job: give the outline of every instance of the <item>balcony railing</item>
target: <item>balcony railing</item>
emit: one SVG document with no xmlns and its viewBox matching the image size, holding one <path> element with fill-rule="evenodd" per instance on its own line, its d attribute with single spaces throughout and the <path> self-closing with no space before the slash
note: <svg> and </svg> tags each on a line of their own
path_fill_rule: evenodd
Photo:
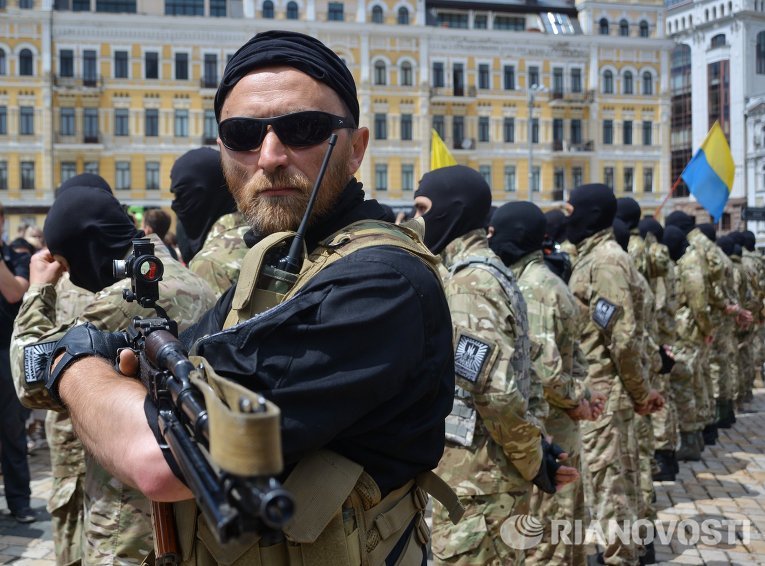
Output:
<svg viewBox="0 0 765 566">
<path fill-rule="evenodd" d="M 563 151 L 564 145 L 562 140 L 554 140 L 552 143 L 552 151 L 558 152 Z"/>
<path fill-rule="evenodd" d="M 88 144 L 95 144 L 100 143 L 100 136 L 97 134 L 85 134 L 83 137 L 83 143 Z"/>
<path fill-rule="evenodd" d="M 570 151 L 575 152 L 590 152 L 594 150 L 594 142 L 591 140 L 585 142 L 576 144 L 571 144 Z"/>
<path fill-rule="evenodd" d="M 563 201 L 565 196 L 564 189 L 553 189 L 552 192 L 552 200 L 557 201 Z"/>
<path fill-rule="evenodd" d="M 103 88 L 103 76 L 93 77 L 88 77 L 74 76 L 70 77 L 66 76 L 54 75 L 54 86 L 68 88 Z"/>
</svg>

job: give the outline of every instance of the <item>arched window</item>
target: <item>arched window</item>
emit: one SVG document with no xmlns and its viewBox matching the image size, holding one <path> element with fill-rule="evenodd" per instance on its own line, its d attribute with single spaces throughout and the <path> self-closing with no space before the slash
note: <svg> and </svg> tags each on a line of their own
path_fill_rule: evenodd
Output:
<svg viewBox="0 0 765 566">
<path fill-rule="evenodd" d="M 634 94 L 634 86 L 633 73 L 630 71 L 626 71 L 623 76 L 623 94 L 630 95 Z"/>
<path fill-rule="evenodd" d="M 272 0 L 264 0 L 262 8 L 262 17 L 265 19 L 274 19 L 274 5 Z"/>
<path fill-rule="evenodd" d="M 757 74 L 765 74 L 765 31 L 757 33 L 756 52 L 756 70 Z"/>
<path fill-rule="evenodd" d="M 653 76 L 649 71 L 645 71 L 642 76 L 643 86 L 643 95 L 653 95 Z"/>
<path fill-rule="evenodd" d="M 386 66 L 385 62 L 378 60 L 374 65 L 374 85 L 387 85 L 387 73 Z"/>
<path fill-rule="evenodd" d="M 609 70 L 605 70 L 603 74 L 603 94 L 613 94 L 614 90 L 613 77 L 613 72 Z"/>
<path fill-rule="evenodd" d="M 722 47 L 726 45 L 726 38 L 725 34 L 717 34 L 711 38 L 710 45 L 711 48 L 715 48 Z"/>
<path fill-rule="evenodd" d="M 601 18 L 599 22 L 599 34 L 602 35 L 609 35 L 609 23 L 607 19 L 605 18 Z"/>
<path fill-rule="evenodd" d="M 0 50 L 0 75 L 7 75 L 6 55 L 5 51 L 1 49 Z"/>
<path fill-rule="evenodd" d="M 706 9 L 705 10 L 705 21 L 709 21 L 709 12 L 708 8 Z"/>
<path fill-rule="evenodd" d="M 290 1 L 287 5 L 287 19 L 293 20 L 297 20 L 299 17 L 299 10 L 298 5 L 295 1 Z"/>
<path fill-rule="evenodd" d="M 19 75 L 24 76 L 31 76 L 34 74 L 33 55 L 31 50 L 25 48 L 20 51 L 19 58 Z"/>
<path fill-rule="evenodd" d="M 640 37 L 643 38 L 648 38 L 649 36 L 649 25 L 647 21 L 644 20 L 640 22 L 639 31 L 640 29 Z"/>
<path fill-rule="evenodd" d="M 720 15 L 722 18 L 725 14 L 725 7 L 723 3 L 720 7 Z"/>
<path fill-rule="evenodd" d="M 401 65 L 401 71 L 400 82 L 401 86 L 412 86 L 413 82 L 413 72 L 411 63 L 405 60 Z"/>
<path fill-rule="evenodd" d="M 629 24 L 626 19 L 622 19 L 619 23 L 619 35 L 625 37 L 629 36 Z"/>
<path fill-rule="evenodd" d="M 384 23 L 384 16 L 382 6 L 377 5 L 372 8 L 372 22 L 378 24 Z"/>
<path fill-rule="evenodd" d="M 713 7 L 712 10 L 712 18 L 714 21 L 717 17 L 717 11 L 716 7 Z"/>
<path fill-rule="evenodd" d="M 397 23 L 400 25 L 409 25 L 409 11 L 406 7 L 402 6 L 403 7 L 399 7 L 397 17 Z"/>
</svg>

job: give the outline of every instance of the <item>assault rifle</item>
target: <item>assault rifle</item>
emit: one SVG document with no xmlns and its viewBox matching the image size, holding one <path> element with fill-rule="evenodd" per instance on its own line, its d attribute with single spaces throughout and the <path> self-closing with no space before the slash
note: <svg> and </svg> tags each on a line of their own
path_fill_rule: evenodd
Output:
<svg viewBox="0 0 765 566">
<path fill-rule="evenodd" d="M 222 400 L 210 384 L 213 373 L 202 364 L 194 365 L 177 336 L 177 325 L 157 303 L 163 264 L 154 254 L 154 245 L 146 238 L 134 240 L 134 253 L 126 260 L 115 260 L 113 267 L 116 279 L 130 277 L 132 289 L 123 291 L 124 298 L 156 311 L 157 316 L 152 318 L 135 317 L 127 331 L 132 347 L 138 354 L 141 379 L 158 410 L 159 431 L 173 456 L 209 527 L 222 544 L 246 533 L 279 530 L 290 520 L 294 511 L 293 499 L 274 477 L 282 470 L 279 413 L 277 408 L 260 395 L 234 385 L 234 403 Z M 176 564 L 179 560 L 172 508 L 169 504 L 153 502 L 153 509 L 157 564 Z"/>
</svg>

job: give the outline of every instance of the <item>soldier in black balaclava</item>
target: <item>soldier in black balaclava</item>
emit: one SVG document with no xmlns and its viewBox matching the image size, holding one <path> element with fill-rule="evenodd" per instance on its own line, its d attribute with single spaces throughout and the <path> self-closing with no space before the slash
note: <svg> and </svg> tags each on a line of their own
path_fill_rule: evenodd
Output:
<svg viewBox="0 0 765 566">
<path fill-rule="evenodd" d="M 678 226 L 668 225 L 664 230 L 664 234 L 661 242 L 669 249 L 670 257 L 674 262 L 678 262 L 685 252 L 689 245 L 686 235 Z"/>
<path fill-rule="evenodd" d="M 630 237 L 630 231 L 628 225 L 617 217 L 614 220 L 612 226 L 615 240 L 625 252 L 628 252 Z"/>
<path fill-rule="evenodd" d="M 645 239 L 647 234 L 653 234 L 657 242 L 661 243 L 664 235 L 664 227 L 651 216 L 647 216 L 640 220 L 638 227 L 641 237 Z"/>
<path fill-rule="evenodd" d="M 704 223 L 700 224 L 695 225 L 707 238 L 713 242 L 716 242 L 717 237 L 716 230 L 715 226 L 710 223 Z"/>
<path fill-rule="evenodd" d="M 691 216 L 684 212 L 679 210 L 671 213 L 665 218 L 665 227 L 674 226 L 682 231 L 686 235 L 692 231 L 696 224 L 695 217 Z"/>
<path fill-rule="evenodd" d="M 546 224 L 545 237 L 543 241 L 542 247 L 545 263 L 549 269 L 567 283 L 570 277 L 572 268 L 572 263 L 571 258 L 568 252 L 563 250 L 561 245 L 566 239 L 566 227 L 567 217 L 563 211 L 558 209 L 554 209 L 545 213 Z"/>
<path fill-rule="evenodd" d="M 491 204 L 491 188 L 477 171 L 459 165 L 435 170 L 424 175 L 415 194 L 415 205 L 425 224 L 425 244 L 434 253 L 440 254 L 448 274 L 444 278 L 444 287 L 454 326 L 455 368 L 456 383 L 454 409 L 446 420 L 446 447 L 438 469 L 456 490 L 469 515 L 483 515 L 482 521 L 491 527 L 478 535 L 482 542 L 468 546 L 460 543 L 476 536 L 468 524 L 451 525 L 442 508 L 436 508 L 433 519 L 433 551 L 436 558 L 443 561 L 458 554 L 461 559 L 477 562 L 515 563 L 522 555 L 504 543 L 498 528 L 507 516 L 526 508 L 531 496 L 532 482 L 547 493 L 554 493 L 557 486 L 578 478 L 577 470 L 558 464 L 564 453 L 559 447 L 547 443 L 530 414 L 540 414 L 545 409 L 541 383 L 532 372 L 526 306 L 514 277 L 489 247 L 484 222 Z M 498 240 L 498 249 L 510 259 L 517 253 Z M 474 414 L 474 424 L 462 425 L 465 411 Z M 478 554 L 479 549 L 493 549 L 487 554 Z M 472 485 L 471 491 L 464 491 L 462 485 Z M 488 458 L 494 463 L 488 468 L 484 466 Z M 450 464 L 457 461 L 462 463 L 456 468 Z M 489 352 L 497 352 L 490 360 Z M 482 494 L 475 497 L 475 488 Z"/>
<path fill-rule="evenodd" d="M 617 204 L 612 189 L 602 184 L 592 184 L 580 186 L 572 191 L 568 204 L 574 209 L 568 218 L 566 231 L 567 239 L 573 244 L 577 246 L 585 239 L 599 232 L 611 227 L 616 212 Z"/>
</svg>

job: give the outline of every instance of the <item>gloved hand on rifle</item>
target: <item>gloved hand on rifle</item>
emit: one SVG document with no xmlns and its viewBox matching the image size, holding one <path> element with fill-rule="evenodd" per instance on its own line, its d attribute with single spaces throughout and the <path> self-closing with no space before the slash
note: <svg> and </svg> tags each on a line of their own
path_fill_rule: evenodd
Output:
<svg viewBox="0 0 765 566">
<path fill-rule="evenodd" d="M 78 359 L 88 356 L 97 356 L 105 359 L 114 365 L 120 350 L 131 346 L 127 333 L 102 331 L 90 322 L 71 328 L 55 345 L 48 362 L 46 388 L 50 394 L 57 402 L 61 403 L 59 392 L 59 381 L 62 374 L 69 365 Z M 61 356 L 57 363 L 54 362 Z"/>
<path fill-rule="evenodd" d="M 543 455 L 540 468 L 536 476 L 532 479 L 532 483 L 545 493 L 554 494 L 557 490 L 579 478 L 579 472 L 573 467 L 566 466 L 560 463 L 567 459 L 568 455 L 561 447 L 542 437 L 542 443 Z"/>
</svg>

